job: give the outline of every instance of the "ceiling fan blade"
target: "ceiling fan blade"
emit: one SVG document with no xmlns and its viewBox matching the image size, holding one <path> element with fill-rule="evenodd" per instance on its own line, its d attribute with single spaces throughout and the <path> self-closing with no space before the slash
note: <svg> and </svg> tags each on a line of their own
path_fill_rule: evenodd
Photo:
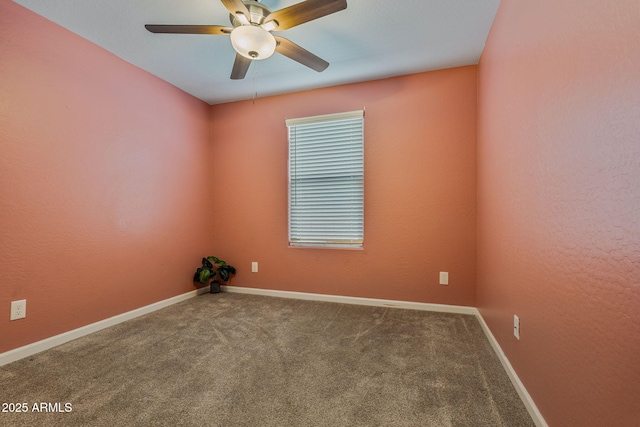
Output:
<svg viewBox="0 0 640 427">
<path fill-rule="evenodd" d="M 233 15 L 242 14 L 248 19 L 250 19 L 250 13 L 245 4 L 240 0 L 221 0 L 226 9 Z"/>
<path fill-rule="evenodd" d="M 166 33 L 189 34 L 210 34 L 219 35 L 230 34 L 233 28 L 224 26 L 210 25 L 145 25 L 145 28 L 152 33 Z"/>
<path fill-rule="evenodd" d="M 347 8 L 347 4 L 346 0 L 308 0 L 303 2 L 281 9 L 270 14 L 265 18 L 265 23 L 273 20 L 277 21 L 278 25 L 275 31 L 285 30 L 304 23 L 311 21 Z"/>
<path fill-rule="evenodd" d="M 314 70 L 320 72 L 324 71 L 329 65 L 329 63 L 289 40 L 278 36 L 274 36 L 277 42 L 276 51 L 277 52 Z"/>
<path fill-rule="evenodd" d="M 252 60 L 243 56 L 237 53 L 233 66 L 232 72 L 230 78 L 234 80 L 240 80 L 245 78 L 248 69 L 251 64 Z"/>
</svg>

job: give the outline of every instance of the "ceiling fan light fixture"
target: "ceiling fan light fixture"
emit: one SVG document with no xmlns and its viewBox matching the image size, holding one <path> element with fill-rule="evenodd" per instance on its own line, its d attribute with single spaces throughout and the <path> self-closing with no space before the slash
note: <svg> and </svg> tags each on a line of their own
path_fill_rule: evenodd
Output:
<svg viewBox="0 0 640 427">
<path fill-rule="evenodd" d="M 245 25 L 234 28 L 230 36 L 233 48 L 241 55 L 250 59 L 260 60 L 268 58 L 274 53 L 276 46 L 276 41 L 272 34 L 258 26 L 252 25 Z"/>
</svg>

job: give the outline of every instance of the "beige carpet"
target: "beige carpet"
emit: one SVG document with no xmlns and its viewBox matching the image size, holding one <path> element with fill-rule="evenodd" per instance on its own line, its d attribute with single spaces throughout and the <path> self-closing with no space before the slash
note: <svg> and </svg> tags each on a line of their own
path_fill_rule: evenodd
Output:
<svg viewBox="0 0 640 427">
<path fill-rule="evenodd" d="M 226 293 L 203 295 L 13 363 L 0 368 L 1 402 L 27 404 L 27 413 L 0 413 L 1 426 L 227 426 L 534 426 L 474 316 L 305 301 Z M 34 412 L 35 407 L 56 412 Z"/>
</svg>

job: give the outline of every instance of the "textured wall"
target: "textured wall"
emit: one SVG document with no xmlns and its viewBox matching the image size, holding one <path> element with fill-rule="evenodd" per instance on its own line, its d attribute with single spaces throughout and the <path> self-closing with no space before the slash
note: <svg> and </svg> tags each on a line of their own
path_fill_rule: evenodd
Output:
<svg viewBox="0 0 640 427">
<path fill-rule="evenodd" d="M 550 426 L 637 426 L 640 422 L 640 37 L 640 3 L 636 0 L 555 0 L 527 1 L 503 0 L 479 66 L 478 197 L 478 307 Z M 521 341 L 517 341 L 512 335 L 513 313 L 521 317 Z"/>
<path fill-rule="evenodd" d="M 190 277 L 203 253 L 207 253 L 211 242 L 211 149 L 209 141 L 208 106 L 86 41 L 7 0 L 0 0 L 0 352 L 5 351 L 194 289 Z M 27 299 L 27 319 L 9 322 L 10 300 Z"/>
<path fill-rule="evenodd" d="M 232 284 L 260 288 L 342 295 L 466 305 L 475 304 L 476 66 L 466 67 L 260 99 L 255 102 L 239 102 L 213 106 L 211 114 L 214 150 L 215 222 L 214 252 L 240 269 Z M 365 108 L 365 250 L 308 249 L 287 247 L 287 131 L 284 119 L 353 110 Z M 438 271 L 450 271 L 450 287 L 438 285 Z M 259 261 L 259 273 L 250 273 L 251 261 Z"/>
</svg>

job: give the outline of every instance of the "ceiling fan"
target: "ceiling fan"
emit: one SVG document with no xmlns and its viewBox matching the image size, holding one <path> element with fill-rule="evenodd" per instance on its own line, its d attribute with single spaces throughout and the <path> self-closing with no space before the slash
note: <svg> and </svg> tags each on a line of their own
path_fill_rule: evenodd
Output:
<svg viewBox="0 0 640 427">
<path fill-rule="evenodd" d="M 214 25 L 145 25 L 146 30 L 154 33 L 193 34 L 230 35 L 232 45 L 236 52 L 236 56 L 231 74 L 231 79 L 238 80 L 244 78 L 252 60 L 261 60 L 270 57 L 275 51 L 316 71 L 321 72 L 327 68 L 329 63 L 287 39 L 270 33 L 272 31 L 285 30 L 339 11 L 347 8 L 346 0 L 307 0 L 273 12 L 257 0 L 221 0 L 226 9 L 231 13 L 230 20 L 233 27 Z"/>
</svg>

